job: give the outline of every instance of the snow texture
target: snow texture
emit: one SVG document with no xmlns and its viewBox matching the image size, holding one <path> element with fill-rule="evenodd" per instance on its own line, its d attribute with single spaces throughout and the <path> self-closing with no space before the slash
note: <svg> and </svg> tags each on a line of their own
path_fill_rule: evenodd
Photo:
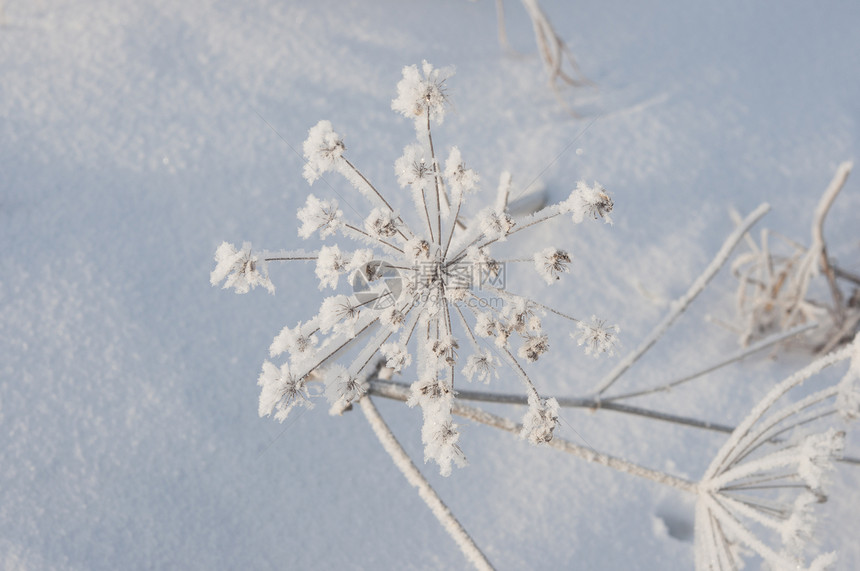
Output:
<svg viewBox="0 0 860 571">
<path fill-rule="evenodd" d="M 283 425 L 258 417 L 259 377 L 270 340 L 284 326 L 316 339 L 307 351 L 323 350 L 312 316 L 322 297 L 312 262 L 268 263 L 275 297 L 258 287 L 242 297 L 207 283 L 220 243 L 299 247 L 295 212 L 307 202 L 302 142 L 319 119 L 330 119 L 355 164 L 393 198 L 392 205 L 409 223 L 414 204 L 391 170 L 414 124 L 389 111 L 403 67 L 426 60 L 456 66 L 436 156 L 457 145 L 467 166 L 482 175 L 466 215 L 494 205 L 495 181 L 502 170 L 513 173 L 512 202 L 539 176 L 551 202 L 564 201 L 577 180 L 598 180 L 612 192 L 614 226 L 568 227 L 571 214 L 521 232 L 527 249 L 493 256 L 529 256 L 551 244 L 575 255 L 571 273 L 548 289 L 529 264 L 506 266 L 512 289 L 544 292 L 546 304 L 580 317 L 596 314 L 620 325 L 631 348 L 660 317 L 666 301 L 681 295 L 733 227 L 725 209 L 748 212 L 764 201 L 774 205 L 766 226 L 802 240 L 818 198 L 839 163 L 859 156 L 860 8 L 856 2 L 661 2 L 540 0 L 541 7 L 596 88 L 561 89 L 579 119 L 562 110 L 546 81 L 527 14 L 517 2 L 504 2 L 509 40 L 522 57 L 508 57 L 498 45 L 494 1 L 406 2 L 154 0 L 10 0 L 0 3 L 0 399 L 0 569 L 458 569 L 467 562 L 381 448 L 359 413 L 335 417 L 296 405 Z M 651 521 L 663 498 L 654 486 L 463 421 L 459 430 L 471 464 L 445 481 L 429 465 L 421 468 L 497 568 L 691 569 L 694 557 L 690 542 L 653 536 Z M 557 434 L 605 450 L 693 476 L 701 474 L 725 438 L 619 415 L 561 408 Z M 735 281 L 723 272 L 623 382 L 651 386 L 735 350 L 735 335 L 703 322 L 703 316 L 730 314 Z M 803 359 L 784 355 L 774 361 L 752 357 L 694 385 L 652 397 L 666 409 L 730 425 Z M 821 553 L 839 551 L 838 569 L 859 569 L 857 469 L 839 464 L 815 534 Z M 544 395 L 583 395 L 614 362 L 554 348 L 536 363 Z M 857 274 L 858 179 L 850 177 L 827 219 L 825 234 L 831 255 Z M 312 192 L 360 229 L 369 211 L 346 182 L 326 171 Z M 421 465 L 420 411 L 381 401 L 380 410 L 410 456 Z M 309 222 L 311 250 L 340 231 L 335 220 Z M 555 344 L 569 346 L 570 321 L 546 319 L 543 328 Z M 491 389 L 516 387 L 516 373 L 501 359 Z M 845 455 L 858 456 L 856 428 L 846 428 Z M 285 356 L 300 351 L 297 334 L 274 348 Z M 482 347 L 495 350 L 494 338 L 477 338 Z M 456 389 L 472 388 L 458 370 Z"/>
</svg>

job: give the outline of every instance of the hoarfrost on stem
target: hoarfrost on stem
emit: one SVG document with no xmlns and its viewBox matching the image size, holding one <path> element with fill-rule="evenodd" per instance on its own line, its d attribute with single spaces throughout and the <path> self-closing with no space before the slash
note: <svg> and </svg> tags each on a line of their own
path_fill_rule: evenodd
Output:
<svg viewBox="0 0 860 571">
<path fill-rule="evenodd" d="M 772 569 L 805 568 L 806 553 L 815 519 L 811 506 L 826 500 L 827 473 L 843 452 L 845 432 L 831 428 L 815 433 L 817 425 L 837 412 L 837 400 L 841 387 L 832 384 L 787 404 L 783 404 L 791 393 L 825 368 L 850 357 L 851 346 L 822 357 L 777 385 L 758 403 L 737 427 L 717 454 L 698 485 L 695 536 L 697 569 L 738 568 L 743 547 L 755 551 Z M 823 568 L 824 564 L 833 560 L 832 553 L 813 558 L 810 568 Z M 784 545 L 782 551 L 769 547 L 769 537 L 778 537 Z"/>
</svg>

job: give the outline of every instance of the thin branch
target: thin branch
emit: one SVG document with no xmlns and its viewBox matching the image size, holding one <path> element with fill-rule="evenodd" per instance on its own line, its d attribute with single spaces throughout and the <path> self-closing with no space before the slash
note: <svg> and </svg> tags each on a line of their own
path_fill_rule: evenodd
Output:
<svg viewBox="0 0 860 571">
<path fill-rule="evenodd" d="M 351 224 L 344 222 L 341 226 L 366 237 L 374 242 L 382 244 L 389 247 L 402 254 L 405 252 L 400 248 L 380 238 L 372 236 L 368 233 L 362 230 Z"/>
<path fill-rule="evenodd" d="M 319 256 L 308 256 L 306 257 L 280 257 L 264 258 L 264 261 L 268 262 L 275 261 L 304 261 L 317 260 Z"/>
<path fill-rule="evenodd" d="M 727 260 L 732 251 L 753 224 L 757 222 L 770 208 L 768 204 L 763 203 L 750 214 L 743 221 L 726 240 L 715 257 L 705 270 L 694 282 L 686 293 L 672 304 L 671 310 L 634 351 L 627 356 L 600 381 L 595 389 L 595 393 L 599 396 L 611 386 L 646 352 L 655 344 L 705 287 Z"/>
<path fill-rule="evenodd" d="M 376 195 L 388 209 L 391 213 L 395 213 L 393 208 L 379 191 L 375 187 L 347 158 L 342 156 L 341 158 L 348 167 L 366 184 L 369 189 L 373 191 Z M 399 214 L 396 219 L 401 222 L 402 226 L 409 232 L 410 236 L 414 237 L 414 233 L 412 231 Z M 405 240 L 408 239 L 398 226 L 397 231 Z"/>
<path fill-rule="evenodd" d="M 622 400 L 670 390 L 677 386 L 705 375 L 733 363 L 741 360 L 755 353 L 779 343 L 791 337 L 805 332 L 818 326 L 818 323 L 808 323 L 763 340 L 747 348 L 741 350 L 729 357 L 696 372 L 681 378 L 653 388 L 602 398 L 603 403 Z"/>
<path fill-rule="evenodd" d="M 833 308 L 835 317 L 837 321 L 837 325 L 841 325 L 844 315 L 842 315 L 843 301 L 843 296 L 837 284 L 834 270 L 829 263 L 826 246 L 823 235 L 823 228 L 824 220 L 833 202 L 844 185 L 852 168 L 852 162 L 844 162 L 837 167 L 837 171 L 817 206 L 812 226 L 813 249 L 817 246 L 820 253 L 820 262 L 824 273 L 827 278 L 834 304 Z"/>
<path fill-rule="evenodd" d="M 364 396 L 359 402 L 361 408 L 373 431 L 385 450 L 391 457 L 395 465 L 402 473 L 410 485 L 418 489 L 419 495 L 448 534 L 452 537 L 467 559 L 477 569 L 493 569 L 492 565 L 465 529 L 414 464 L 387 425 L 369 396 Z"/>
<path fill-rule="evenodd" d="M 502 0 L 496 0 L 497 16 L 497 33 L 499 42 L 504 51 L 512 54 L 516 53 L 511 46 L 508 40 L 506 31 L 504 9 Z"/>
<path fill-rule="evenodd" d="M 725 433 L 732 433 L 733 427 L 717 423 L 665 413 L 644 408 L 616 403 L 600 401 L 592 398 L 566 397 L 555 397 L 560 407 L 569 408 L 586 408 L 595 410 L 602 409 L 698 428 Z M 459 390 L 456 395 L 457 400 L 517 405 L 528 405 L 528 400 L 526 396 L 518 394 L 502 393 L 490 393 L 479 391 Z M 375 378 L 370 380 L 371 385 L 370 393 L 389 398 L 397 399 L 401 391 L 408 390 L 410 385 L 396 381 Z"/>
<path fill-rule="evenodd" d="M 634 464 L 623 459 L 596 452 L 592 448 L 583 447 L 555 436 L 547 445 L 594 463 L 606 466 L 625 473 L 640 477 L 692 493 L 696 493 L 696 484 L 692 482 L 658 471 L 650 469 Z M 522 426 L 509 419 L 491 414 L 481 409 L 463 404 L 455 400 L 452 410 L 453 414 L 518 435 L 522 433 Z M 408 399 L 409 389 L 399 383 L 386 382 L 382 384 L 373 379 L 368 394 L 375 394 L 398 400 Z"/>
<path fill-rule="evenodd" d="M 436 208 L 437 228 L 437 234 L 436 239 L 437 245 L 441 248 L 442 241 L 441 212 L 440 196 L 442 188 L 441 176 L 439 166 L 435 154 L 430 125 L 430 109 L 428 105 L 427 109 L 426 120 L 427 118 L 426 126 L 433 167 L 435 187 Z"/>
<path fill-rule="evenodd" d="M 447 256 L 451 243 L 455 229 L 459 225 L 464 228 L 466 227 L 459 220 L 459 215 L 461 210 L 463 199 L 463 192 L 460 192 L 458 198 L 456 211 L 454 215 L 445 247 L 443 253 L 442 257 L 444 260 Z"/>
<path fill-rule="evenodd" d="M 555 397 L 560 407 L 568 408 L 585 408 L 595 410 L 605 410 L 647 418 L 705 430 L 729 434 L 734 431 L 735 427 L 719 423 L 657 411 L 650 409 L 590 398 L 572 397 Z M 491 393 L 480 391 L 458 390 L 456 394 L 456 400 L 528 406 L 528 399 L 524 395 L 505 393 Z M 367 393 L 396 400 L 405 401 L 408 397 L 410 385 L 396 381 L 377 377 L 369 379 L 370 387 Z M 852 464 L 860 465 L 860 458 L 845 456 L 836 461 Z"/>
<path fill-rule="evenodd" d="M 705 478 L 710 479 L 721 473 L 726 469 L 731 466 L 732 460 L 737 454 L 738 447 L 747 443 L 749 438 L 755 438 L 762 433 L 757 426 L 754 432 L 753 427 L 766 415 L 774 404 L 778 400 L 793 388 L 801 384 L 814 375 L 826 368 L 849 357 L 852 347 L 848 346 L 838 351 L 819 358 L 805 367 L 797 371 L 771 389 L 769 393 L 756 405 L 752 411 L 738 426 L 733 432 L 729 442 L 718 453 L 705 473 Z"/>
<path fill-rule="evenodd" d="M 695 493 L 696 489 L 695 483 L 658 471 L 643 467 L 619 458 L 596 452 L 592 448 L 580 446 L 555 436 L 547 445 L 590 462 L 606 466 L 621 472 L 626 473 L 676 488 L 683 491 Z M 459 416 L 518 435 L 522 433 L 522 426 L 509 419 L 491 414 L 481 409 L 455 402 L 452 412 Z"/>
<path fill-rule="evenodd" d="M 856 284 L 856 285 L 860 285 L 860 275 L 858 275 L 834 265 L 831 265 L 836 276 L 837 277 L 850 281 Z"/>
<path fill-rule="evenodd" d="M 533 305 L 557 315 L 561 317 L 577 323 L 581 323 L 581 320 L 557 310 L 551 307 L 524 296 L 514 293 L 509 290 L 503 290 L 490 285 L 485 286 L 502 297 L 508 297 L 514 299 L 521 299 L 527 302 L 528 304 Z M 507 260 L 510 261 L 519 261 L 517 260 Z"/>
</svg>

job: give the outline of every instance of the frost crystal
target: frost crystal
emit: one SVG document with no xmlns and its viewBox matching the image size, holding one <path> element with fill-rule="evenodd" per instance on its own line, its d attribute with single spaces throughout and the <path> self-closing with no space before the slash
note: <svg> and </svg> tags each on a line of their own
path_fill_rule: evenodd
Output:
<svg viewBox="0 0 860 571">
<path fill-rule="evenodd" d="M 264 261 L 259 260 L 257 256 L 251 253 L 251 243 L 244 243 L 242 249 L 238 250 L 231 244 L 223 242 L 215 252 L 216 268 L 211 272 L 210 279 L 212 286 L 224 281 L 224 289 L 232 287 L 238 294 L 244 294 L 254 287 L 261 286 L 273 294 L 275 288 L 269 278 Z"/>
<path fill-rule="evenodd" d="M 832 459 L 841 458 L 844 447 L 845 433 L 831 428 L 825 433 L 811 435 L 806 437 L 799 446 L 798 454 L 799 458 L 798 465 L 798 474 L 809 489 L 819 494 L 824 486 L 823 476 L 826 472 L 832 469 Z"/>
<path fill-rule="evenodd" d="M 275 419 L 282 421 L 287 417 L 292 408 L 298 405 L 312 408 L 313 404 L 310 400 L 306 384 L 306 379 L 296 377 L 290 373 L 289 364 L 285 362 L 280 368 L 267 361 L 263 365 L 263 369 L 258 380 L 258 385 L 262 388 L 259 400 L 259 416 L 269 416 L 276 408 Z"/>
<path fill-rule="evenodd" d="M 559 420 L 558 411 L 559 405 L 555 398 L 545 399 L 541 399 L 529 397 L 529 409 L 524 419 L 521 433 L 521 437 L 527 439 L 534 444 L 543 444 L 549 442 L 552 438 L 554 429 L 558 426 Z"/>
<path fill-rule="evenodd" d="M 306 180 L 311 183 L 318 179 L 322 174 L 337 167 L 345 149 L 345 145 L 339 135 L 333 131 L 331 123 L 326 120 L 322 120 L 309 130 L 308 136 L 303 146 L 304 155 L 306 162 L 303 173 Z"/>
<path fill-rule="evenodd" d="M 354 331 L 354 326 L 359 316 L 361 309 L 358 303 L 349 296 L 343 295 L 337 295 L 325 299 L 320 307 L 319 316 L 319 322 L 321 333 L 327 333 L 333 330 L 337 333 L 342 333 L 348 335 L 352 335 Z"/>
<path fill-rule="evenodd" d="M 360 379 L 350 374 L 348 370 L 341 366 L 336 365 L 327 371 L 325 378 L 326 392 L 327 399 L 331 405 L 330 414 L 342 414 L 355 401 L 365 394 L 368 386 L 366 381 Z"/>
<path fill-rule="evenodd" d="M 534 260 L 536 269 L 543 279 L 550 285 L 560 279 L 560 273 L 568 273 L 571 260 L 569 254 L 565 251 L 550 247 L 543 250 L 535 254 Z"/>
<path fill-rule="evenodd" d="M 315 274 L 320 281 L 319 288 L 323 289 L 327 287 L 336 288 L 340 275 L 362 269 L 374 258 L 371 250 L 359 250 L 350 254 L 341 252 L 338 246 L 324 246 L 319 250 Z"/>
<path fill-rule="evenodd" d="M 514 225 L 512 218 L 506 213 L 501 213 L 489 210 L 484 213 L 479 222 L 480 227 L 487 239 L 494 241 L 504 240 Z"/>
<path fill-rule="evenodd" d="M 444 84 L 447 79 L 453 75 L 454 71 L 452 67 L 436 69 L 425 60 L 422 65 L 422 74 L 415 65 L 404 67 L 403 72 L 403 78 L 397 83 L 397 96 L 392 102 L 391 106 L 393 110 L 398 112 L 408 118 L 414 118 L 417 131 L 421 131 L 430 120 L 440 125 L 443 121 L 447 100 Z"/>
<path fill-rule="evenodd" d="M 465 367 L 463 369 L 463 373 L 469 381 L 476 380 L 480 382 L 489 383 L 491 376 L 498 378 L 498 372 L 495 370 L 498 365 L 498 359 L 487 349 L 482 349 L 477 352 L 472 354 L 467 358 Z"/>
<path fill-rule="evenodd" d="M 465 167 L 460 151 L 457 147 L 452 147 L 448 158 L 445 167 L 444 175 L 450 186 L 455 201 L 459 200 L 463 195 L 473 190 L 479 179 L 477 174 L 472 170 Z"/>
<path fill-rule="evenodd" d="M 592 316 L 591 321 L 587 323 L 582 321 L 577 324 L 578 336 L 576 337 L 579 345 L 585 345 L 585 353 L 597 357 L 602 353 L 606 353 L 614 356 L 616 347 L 618 343 L 617 335 L 620 329 L 616 326 L 607 326 L 604 320 L 597 319 L 597 316 Z"/>
<path fill-rule="evenodd" d="M 321 201 L 312 194 L 307 197 L 306 205 L 298 211 L 297 215 L 299 220 L 302 224 L 298 231 L 299 236 L 303 238 L 309 238 L 314 232 L 319 231 L 321 238 L 325 238 L 335 233 L 338 228 L 343 212 L 337 209 L 338 204 L 336 200 L 331 200 Z"/>
<path fill-rule="evenodd" d="M 308 354 L 312 354 L 313 350 L 317 343 L 317 337 L 311 332 L 306 332 L 302 324 L 298 324 L 295 328 L 284 327 L 280 333 L 274 339 L 270 347 L 270 357 L 275 357 L 285 352 L 289 352 L 290 356 L 295 359 Z"/>
<path fill-rule="evenodd" d="M 586 218 L 603 218 L 606 223 L 611 224 L 612 220 L 609 215 L 613 208 L 613 201 L 602 186 L 596 182 L 592 188 L 580 181 L 567 200 L 561 204 L 562 211 L 571 213 L 574 223 L 580 223 Z"/>
<path fill-rule="evenodd" d="M 397 215 L 391 211 L 381 208 L 374 208 L 366 219 L 364 225 L 367 232 L 372 236 L 376 238 L 389 238 L 394 237 L 397 233 L 397 223 L 396 221 Z"/>
<path fill-rule="evenodd" d="M 303 149 L 307 164 L 303 173 L 310 184 L 330 170 L 344 177 L 368 204 L 356 220 L 338 208 L 338 201 L 310 196 L 298 211 L 299 237 L 343 237 L 361 245 L 357 250 L 329 242 L 313 253 L 287 252 L 256 255 L 246 244 L 240 252 L 227 243 L 218 249 L 212 281 L 243 292 L 257 285 L 272 289 L 264 268 L 267 260 L 312 262 L 320 289 L 335 288 L 335 293 L 322 301 L 317 314 L 293 327 L 284 327 L 270 345 L 271 358 L 288 354 L 282 367 L 266 362 L 261 378 L 261 412 L 276 411 L 276 419 L 283 420 L 292 407 L 308 404 L 309 386 L 322 381 L 333 414 L 343 413 L 367 392 L 374 367 L 384 366 L 413 380 L 407 404 L 422 409 L 425 459 L 435 461 L 444 475 L 465 462 L 459 430 L 452 415 L 457 384 L 465 379 L 483 382 L 499 377 L 500 363 L 515 374 L 527 393 L 530 406 L 523 420 L 523 436 L 535 444 L 550 441 L 557 422 L 557 402 L 541 398 L 525 367 L 549 351 L 550 339 L 543 333 L 541 319 L 550 308 L 504 288 L 506 263 L 533 262 L 548 284 L 569 271 L 570 255 L 558 248 L 546 248 L 506 262 L 493 255 L 493 244 L 534 226 L 573 211 L 575 216 L 605 216 L 612 207 L 608 197 L 600 203 L 602 190 L 586 189 L 565 201 L 521 217 L 513 217 L 508 208 L 511 174 L 503 175 L 495 200 L 480 198 L 486 209 L 470 208 L 466 203 L 475 193 L 479 179 L 456 146 L 448 149 L 443 169 L 434 149 L 431 124 L 442 121 L 447 103 L 444 84 L 453 71 L 424 65 L 405 67 L 392 108 L 415 121 L 417 138 L 394 163 L 399 186 L 409 189 L 415 212 L 402 218 L 392 204 L 347 158 L 343 140 L 328 121 L 321 121 L 309 130 Z M 587 353 L 606 352 L 612 348 L 611 331 L 600 323 L 584 332 L 590 337 Z M 552 314 L 580 323 L 575 319 L 553 309 Z M 345 280 L 353 291 L 342 291 Z"/>
<path fill-rule="evenodd" d="M 521 358 L 525 358 L 529 362 L 533 362 L 537 360 L 539 356 L 545 353 L 549 350 L 549 346 L 548 337 L 545 335 L 527 335 L 520 348 L 518 354 Z"/>
<path fill-rule="evenodd" d="M 411 364 L 412 358 L 405 346 L 395 343 L 388 343 L 380 346 L 380 352 L 386 359 L 386 366 L 390 368 L 395 372 L 400 372 L 405 367 Z"/>
</svg>

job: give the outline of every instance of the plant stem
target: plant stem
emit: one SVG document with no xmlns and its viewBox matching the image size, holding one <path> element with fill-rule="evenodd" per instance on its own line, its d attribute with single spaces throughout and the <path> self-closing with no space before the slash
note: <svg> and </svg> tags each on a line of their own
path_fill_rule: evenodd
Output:
<svg viewBox="0 0 860 571">
<path fill-rule="evenodd" d="M 597 452 L 590 448 L 580 446 L 555 436 L 547 445 L 585 460 L 612 468 L 616 470 L 653 481 L 692 493 L 696 493 L 696 484 L 692 482 L 658 471 L 643 467 L 622 459 Z M 489 413 L 479 408 L 466 405 L 455 400 L 452 409 L 452 413 L 462 417 L 518 435 L 521 433 L 523 427 L 512 420 Z M 372 381 L 368 394 L 375 394 L 401 400 L 408 398 L 408 388 L 397 383 L 386 384 L 384 389 L 380 390 L 380 383 Z"/>
<path fill-rule="evenodd" d="M 763 203 L 745 218 L 726 240 L 715 257 L 705 270 L 694 282 L 686 293 L 672 304 L 670 311 L 633 352 L 629 354 L 598 383 L 595 392 L 598 397 L 617 381 L 635 362 L 655 344 L 705 287 L 727 260 L 733 249 L 744 236 L 752 225 L 760 219 L 770 208 L 768 204 Z"/>
<path fill-rule="evenodd" d="M 609 467 L 615 470 L 676 488 L 685 492 L 696 493 L 696 484 L 692 482 L 658 471 L 643 467 L 623 459 L 600 453 L 588 447 L 581 446 L 554 436 L 547 444 L 548 446 L 576 456 L 587 461 Z M 519 435 L 522 431 L 523 426 L 509 419 L 492 414 L 478 408 L 455 402 L 452 412 L 456 415 Z"/>
<path fill-rule="evenodd" d="M 734 431 L 736 427 L 690 417 L 686 417 L 639 407 L 589 398 L 577 397 L 555 397 L 560 407 L 571 408 L 583 408 L 608 410 L 676 424 L 696 428 L 729 434 Z M 458 390 L 456 396 L 457 400 L 528 406 L 528 400 L 526 396 L 517 394 Z M 369 379 L 370 387 L 367 393 L 395 400 L 406 401 L 409 394 L 409 384 L 377 377 Z M 848 456 L 844 456 L 836 461 L 860 466 L 860 459 Z"/>
<path fill-rule="evenodd" d="M 411 485 L 418 489 L 419 495 L 446 531 L 455 541 L 465 556 L 476 569 L 493 569 L 493 567 L 468 533 L 459 522 L 451 511 L 444 503 L 434 489 L 413 463 L 385 422 L 369 396 L 364 396 L 359 402 L 361 408 L 373 431 L 385 450 L 391 457 L 395 465 Z"/>
<path fill-rule="evenodd" d="M 836 283 L 835 273 L 829 262 L 826 246 L 823 235 L 823 226 L 825 218 L 833 202 L 842 188 L 852 168 L 852 162 L 843 162 L 839 166 L 835 175 L 821 199 L 816 209 L 812 227 L 813 249 L 817 246 L 820 253 L 820 264 L 830 287 L 834 305 L 834 316 L 837 320 L 837 325 L 841 325 L 844 318 L 842 293 Z"/>
<path fill-rule="evenodd" d="M 669 390 L 677 386 L 705 375 L 718 369 L 743 359 L 752 354 L 777 344 L 789 338 L 819 326 L 814 322 L 799 326 L 783 333 L 778 334 L 763 340 L 730 356 L 712 365 L 676 380 L 653 388 L 606 397 L 601 402 L 603 407 L 608 402 L 615 402 L 621 400 Z"/>
</svg>

